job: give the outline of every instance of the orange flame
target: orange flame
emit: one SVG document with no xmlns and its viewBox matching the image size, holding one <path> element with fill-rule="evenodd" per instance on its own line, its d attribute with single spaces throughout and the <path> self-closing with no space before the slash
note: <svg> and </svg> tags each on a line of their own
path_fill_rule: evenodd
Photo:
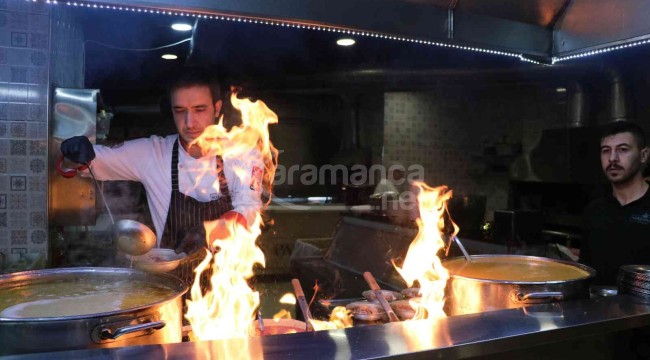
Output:
<svg viewBox="0 0 650 360">
<path fill-rule="evenodd" d="M 192 358 L 209 360 L 214 359 L 242 360 L 257 359 L 264 359 L 262 343 L 253 338 L 239 338 L 226 341 L 203 341 L 186 343 L 188 351 L 194 351 Z M 165 359 L 174 357 L 166 352 L 157 357 Z M 221 354 L 228 354 L 228 356 L 224 356 Z"/>
<path fill-rule="evenodd" d="M 451 315 L 470 314 L 484 311 L 484 304 L 481 299 L 481 282 L 459 281 L 451 281 L 451 295 L 452 299 L 458 299 L 455 303 Z"/>
<path fill-rule="evenodd" d="M 281 319 L 292 319 L 292 317 L 291 312 L 285 309 L 282 309 L 272 316 L 273 320 L 277 322 Z M 296 299 L 293 293 L 286 293 L 280 298 L 279 303 L 284 304 L 291 305 L 295 305 L 296 303 Z"/>
<path fill-rule="evenodd" d="M 451 338 L 448 323 L 441 318 L 431 319 L 428 321 L 404 321 L 401 331 L 406 341 L 408 352 L 417 352 L 426 349 L 446 347 L 453 345 L 455 343 Z"/>
<path fill-rule="evenodd" d="M 295 305 L 296 303 L 296 299 L 293 293 L 286 293 L 280 298 L 279 302 L 283 304 Z"/>
<path fill-rule="evenodd" d="M 259 234 L 259 221 L 249 230 L 232 220 L 232 238 L 223 240 L 216 240 L 212 243 L 213 247 L 220 250 L 214 254 L 206 250 L 206 258 L 197 266 L 195 280 L 191 288 L 191 294 L 192 300 L 187 301 L 188 308 L 186 316 L 192 326 L 193 331 L 199 340 L 211 340 L 249 336 L 255 333 L 252 326 L 255 310 L 259 305 L 259 293 L 250 288 L 246 280 L 253 276 L 253 264 L 264 265 L 264 255 L 255 242 Z M 209 266 L 214 271 L 210 280 L 210 290 L 203 294 L 200 287 L 200 281 L 201 275 Z M 212 222 L 206 222 L 206 233 L 210 233 L 217 220 Z"/>
<path fill-rule="evenodd" d="M 199 340 L 210 340 L 247 337 L 255 334 L 254 324 L 255 312 L 260 303 L 259 293 L 248 286 L 247 280 L 254 276 L 253 267 L 257 264 L 264 266 L 265 262 L 264 254 L 255 243 L 261 232 L 261 209 L 259 209 L 252 224 L 247 228 L 236 221 L 222 219 L 205 222 L 206 241 L 215 252 L 206 251 L 206 257 L 195 270 L 195 279 L 191 289 L 191 300 L 187 301 L 187 312 L 186 317 L 191 324 L 195 337 Z M 261 101 L 252 102 L 247 99 L 238 99 L 234 91 L 230 102 L 242 113 L 242 125 L 233 127 L 230 131 L 226 130 L 221 119 L 218 124 L 209 126 L 190 146 L 198 146 L 203 156 L 212 156 L 221 155 L 225 160 L 229 158 L 245 161 L 233 161 L 233 163 L 244 163 L 248 160 L 262 159 L 265 168 L 259 179 L 259 183 L 251 183 L 251 187 L 260 186 L 270 200 L 272 183 L 277 165 L 277 151 L 269 140 L 268 125 L 279 122 L 277 116 Z M 200 286 L 201 275 L 208 269 L 212 270 L 209 288 L 204 294 Z M 250 175 L 250 168 L 234 166 L 235 175 L 241 179 Z M 216 239 L 210 237 L 215 234 L 224 235 Z M 228 232 L 218 231 L 225 226 Z M 222 354 L 228 359 L 233 354 Z M 220 184 L 216 183 L 214 187 L 218 189 Z"/>
<path fill-rule="evenodd" d="M 330 315 L 329 321 L 325 321 L 312 319 L 310 321 L 315 331 L 325 330 L 329 330 L 347 328 L 353 326 L 353 321 L 350 313 L 345 307 L 341 306 L 336 306 L 333 310 Z"/>
<path fill-rule="evenodd" d="M 416 310 L 413 320 L 442 317 L 446 316 L 443 310 L 445 290 L 449 274 L 437 256 L 438 251 L 444 247 L 445 243 L 442 237 L 442 231 L 445 226 L 445 216 L 448 212 L 446 203 L 452 196 L 452 192 L 445 186 L 433 188 L 419 182 L 414 184 L 419 188 L 418 200 L 420 216 L 417 220 L 419 231 L 410 246 L 401 268 L 395 265 L 396 269 L 410 287 L 417 280 L 420 285 L 421 300 L 419 305 L 414 302 L 410 303 Z M 457 233 L 458 227 L 453 223 L 454 231 L 453 237 Z"/>
<path fill-rule="evenodd" d="M 291 312 L 290 312 L 285 309 L 282 309 L 273 315 L 272 319 L 277 322 L 278 321 L 281 319 L 292 319 Z"/>
<path fill-rule="evenodd" d="M 264 164 L 264 170 L 262 174 L 262 181 L 260 185 L 270 202 L 271 190 L 277 166 L 278 150 L 270 143 L 268 125 L 278 123 L 278 116 L 261 101 L 252 102 L 248 99 L 241 99 L 237 98 L 237 92 L 233 91 L 231 97 L 232 106 L 241 112 L 242 125 L 232 127 L 229 132 L 223 125 L 223 116 L 217 124 L 208 126 L 201 135 L 188 146 L 198 146 L 203 156 L 212 156 L 221 155 L 224 159 L 231 158 L 241 159 L 247 157 L 255 157 L 259 155 Z M 236 168 L 235 173 L 240 179 L 247 175 L 248 169 Z M 218 189 L 219 184 L 215 183 L 214 188 Z"/>
</svg>

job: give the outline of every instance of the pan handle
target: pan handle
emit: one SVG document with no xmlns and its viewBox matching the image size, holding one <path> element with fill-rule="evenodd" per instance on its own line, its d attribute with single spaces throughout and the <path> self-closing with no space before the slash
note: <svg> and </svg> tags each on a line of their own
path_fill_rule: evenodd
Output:
<svg viewBox="0 0 650 360">
<path fill-rule="evenodd" d="M 112 340 L 116 340 L 120 337 L 124 335 L 137 332 L 146 331 L 160 330 L 166 326 L 166 322 L 161 320 L 159 321 L 147 322 L 139 324 L 133 325 L 128 325 L 114 329 L 108 327 L 102 328 L 99 332 L 99 339 L 103 341 Z"/>
<path fill-rule="evenodd" d="M 165 321 L 155 321 L 157 322 L 152 322 L 134 325 L 131 325 L 119 328 L 114 332 L 107 328 L 102 330 L 99 337 L 103 340 L 115 340 L 120 337 L 124 335 L 136 332 L 148 330 L 158 330 L 164 328 L 166 325 Z"/>
<path fill-rule="evenodd" d="M 533 302 L 556 301 L 563 300 L 565 295 L 561 292 L 537 292 L 525 293 L 518 291 L 513 293 L 513 301 L 518 302 Z"/>
</svg>

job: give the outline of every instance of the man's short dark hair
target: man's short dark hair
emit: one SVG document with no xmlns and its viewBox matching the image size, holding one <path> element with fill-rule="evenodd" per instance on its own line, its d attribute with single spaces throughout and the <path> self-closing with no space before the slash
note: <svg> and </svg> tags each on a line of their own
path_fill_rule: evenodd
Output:
<svg viewBox="0 0 650 360">
<path fill-rule="evenodd" d="M 167 89 L 170 100 L 172 92 L 180 88 L 195 86 L 208 86 L 210 89 L 212 98 L 214 103 L 221 99 L 221 94 L 219 81 L 213 71 L 205 67 L 197 66 L 187 66 L 182 68 L 179 72 L 175 74 L 169 83 Z"/>
<path fill-rule="evenodd" d="M 622 133 L 628 132 L 632 134 L 636 142 L 640 149 L 644 149 L 646 143 L 644 130 L 638 125 L 634 123 L 627 121 L 617 121 L 610 123 L 603 126 L 601 136 L 601 141 L 605 138 L 611 136 Z"/>
</svg>

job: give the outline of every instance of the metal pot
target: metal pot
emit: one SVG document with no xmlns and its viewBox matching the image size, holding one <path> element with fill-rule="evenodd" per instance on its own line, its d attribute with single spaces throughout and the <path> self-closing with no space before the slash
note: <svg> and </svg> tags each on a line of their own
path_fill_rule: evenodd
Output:
<svg viewBox="0 0 650 360">
<path fill-rule="evenodd" d="M 595 270 L 587 266 L 571 262 L 532 256 L 504 255 L 474 255 L 472 259 L 487 259 L 496 261 L 505 260 L 534 261 L 542 264 L 547 263 L 551 266 L 555 263 L 571 266 L 585 271 L 589 275 L 571 280 L 563 280 L 549 279 L 545 281 L 522 281 L 496 280 L 473 278 L 451 274 L 445 290 L 445 312 L 450 316 L 513 308 L 534 304 L 554 302 L 565 300 L 589 298 L 589 286 L 595 275 Z"/>
<path fill-rule="evenodd" d="M 174 291 L 173 295 L 153 303 L 135 308 L 86 315 L 36 318 L 0 318 L 0 355 L 32 353 L 80 349 L 117 347 L 124 346 L 181 342 L 182 311 L 181 296 L 189 289 L 183 281 L 171 275 L 162 273 L 150 273 L 138 270 L 119 268 L 63 268 L 21 272 L 0 276 L 0 291 L 18 286 L 76 278 L 102 281 L 109 283 L 126 280 L 136 280 L 168 287 Z"/>
</svg>

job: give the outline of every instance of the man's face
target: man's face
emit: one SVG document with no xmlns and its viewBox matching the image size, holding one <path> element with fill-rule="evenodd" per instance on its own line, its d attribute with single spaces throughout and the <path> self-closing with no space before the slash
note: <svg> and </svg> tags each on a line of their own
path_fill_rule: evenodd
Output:
<svg viewBox="0 0 650 360">
<path fill-rule="evenodd" d="M 601 141 L 601 163 L 603 171 L 611 183 L 624 183 L 638 174 L 641 170 L 642 166 L 648 159 L 648 148 L 640 149 L 632 133 L 626 132 L 605 137 Z"/>
<path fill-rule="evenodd" d="M 209 86 L 197 85 L 193 86 L 179 88 L 173 91 L 171 95 L 171 106 L 174 119 L 177 130 L 181 139 L 187 144 L 199 137 L 208 126 L 214 124 L 216 116 L 218 116 L 221 106 L 221 99 L 213 103 Z"/>
</svg>

